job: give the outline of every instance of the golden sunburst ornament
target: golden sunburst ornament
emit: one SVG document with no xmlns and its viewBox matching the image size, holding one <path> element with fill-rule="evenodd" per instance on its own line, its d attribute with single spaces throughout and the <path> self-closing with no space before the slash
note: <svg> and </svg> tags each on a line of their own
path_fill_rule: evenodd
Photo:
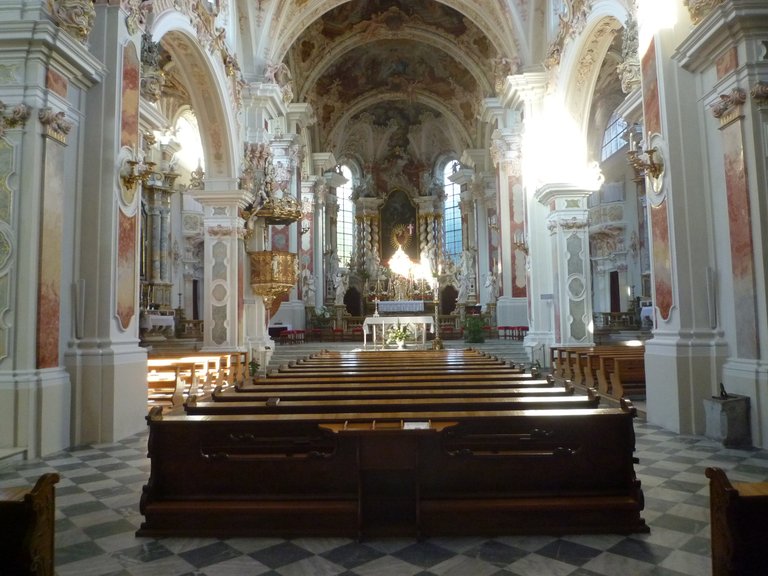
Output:
<svg viewBox="0 0 768 576">
<path fill-rule="evenodd" d="M 391 243 L 394 248 L 402 247 L 407 248 L 410 244 L 413 238 L 413 224 L 401 224 L 403 223 L 393 226 L 391 234 Z"/>
</svg>

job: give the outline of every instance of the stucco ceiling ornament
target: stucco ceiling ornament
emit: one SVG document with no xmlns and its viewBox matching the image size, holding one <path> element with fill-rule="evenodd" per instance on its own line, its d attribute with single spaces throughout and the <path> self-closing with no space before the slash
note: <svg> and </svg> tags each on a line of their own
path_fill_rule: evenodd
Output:
<svg viewBox="0 0 768 576">
<path fill-rule="evenodd" d="M 130 35 L 136 34 L 140 29 L 146 25 L 149 19 L 149 15 L 153 9 L 153 3 L 149 0 L 123 0 L 122 7 L 126 13 L 125 23 L 127 30 Z"/>
<path fill-rule="evenodd" d="M 623 93 L 629 94 L 641 85 L 641 79 L 639 55 L 639 41 L 637 21 L 632 13 L 630 13 L 625 24 L 622 48 L 622 61 L 617 67 L 617 72 L 620 78 Z"/>
<path fill-rule="evenodd" d="M 723 4 L 724 0 L 684 0 L 684 4 L 688 9 L 691 19 L 694 24 L 698 24 L 702 20 L 716 7 Z"/>
<path fill-rule="evenodd" d="M 165 82 L 165 76 L 160 64 L 160 53 L 162 49 L 159 42 L 153 42 L 151 33 L 147 31 L 142 36 L 141 59 L 141 93 L 144 98 L 151 102 L 157 102 L 162 95 Z"/>
<path fill-rule="evenodd" d="M 592 7 L 593 0 L 567 0 L 563 6 L 563 10 L 559 15 L 559 25 L 557 37 L 550 45 L 544 62 L 545 67 L 549 69 L 559 65 L 561 56 L 567 42 L 580 34 L 586 25 L 587 20 Z"/>
<path fill-rule="evenodd" d="M 85 45 L 88 41 L 95 19 L 95 10 L 92 0 L 51 0 L 49 4 L 49 10 L 52 15 L 54 20 L 59 27 Z"/>
</svg>

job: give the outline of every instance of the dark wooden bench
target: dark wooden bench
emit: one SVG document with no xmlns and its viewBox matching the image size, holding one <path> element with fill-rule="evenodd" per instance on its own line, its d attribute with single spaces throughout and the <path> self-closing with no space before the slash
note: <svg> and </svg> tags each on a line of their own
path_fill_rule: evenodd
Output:
<svg viewBox="0 0 768 576">
<path fill-rule="evenodd" d="M 634 533 L 649 530 L 640 515 L 643 507 L 642 491 L 634 472 L 634 409 L 625 402 L 621 408 L 507 411 L 457 411 L 422 413 L 319 414 L 195 416 L 181 415 L 163 416 L 159 409 L 148 415 L 151 472 L 139 506 L 145 519 L 137 536 L 332 536 L 478 534 Z"/>
<path fill-rule="evenodd" d="M 60 479 L 57 473 L 46 473 L 39 477 L 34 487 L 0 488 L 0 573 L 9 576 L 54 576 L 55 494 L 55 485 Z"/>
<path fill-rule="evenodd" d="M 467 396 L 482 397 L 514 397 L 526 395 L 548 396 L 553 395 L 559 396 L 573 394 L 575 390 L 573 386 L 563 386 L 521 387 L 515 386 L 493 387 L 478 386 L 436 387 L 420 387 L 415 382 L 412 387 L 385 388 L 361 386 L 342 389 L 329 388 L 323 389 L 296 390 L 291 387 L 274 387 L 255 391 L 243 392 L 224 391 L 220 388 L 215 389 L 211 395 L 212 400 L 229 402 L 246 401 L 265 401 L 277 397 L 283 400 L 357 399 L 418 398 L 458 398 Z"/>
<path fill-rule="evenodd" d="M 226 388 L 224 392 L 229 393 L 235 392 L 239 394 L 260 393 L 273 390 L 293 391 L 352 390 L 364 389 L 369 390 L 408 390 L 412 388 L 441 390 L 445 389 L 469 387 L 475 389 L 503 387 L 532 388 L 554 386 L 554 381 L 550 379 L 533 379 L 465 378 L 455 377 L 443 379 L 428 377 L 421 377 L 417 380 L 410 378 L 383 378 L 373 377 L 344 379 L 343 377 L 316 377 L 318 378 L 284 379 L 259 381 L 259 385 L 243 387 Z"/>
<path fill-rule="evenodd" d="M 710 467 L 705 470 L 705 475 L 710 481 L 709 488 L 710 496 L 712 576 L 748 576 L 766 573 L 766 550 L 768 546 L 768 482 L 753 483 L 731 482 L 728 478 L 725 471 L 719 468 Z"/>
</svg>

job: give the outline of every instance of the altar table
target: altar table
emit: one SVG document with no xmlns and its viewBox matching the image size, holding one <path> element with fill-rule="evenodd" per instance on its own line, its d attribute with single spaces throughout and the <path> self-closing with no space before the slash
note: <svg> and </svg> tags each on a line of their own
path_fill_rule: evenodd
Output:
<svg viewBox="0 0 768 576">
<path fill-rule="evenodd" d="M 385 343 L 386 331 L 389 326 L 398 324 L 405 325 L 413 325 L 420 326 L 420 330 L 415 330 L 416 334 L 421 333 L 421 343 L 424 348 L 426 344 L 426 331 L 428 326 L 430 332 L 434 334 L 434 317 L 425 315 L 423 316 L 370 316 L 365 318 L 363 324 L 363 328 L 364 348 L 367 347 L 367 336 L 370 331 L 373 336 L 372 341 L 375 349 L 377 336 L 377 327 L 381 327 L 381 340 L 382 348 Z"/>
</svg>

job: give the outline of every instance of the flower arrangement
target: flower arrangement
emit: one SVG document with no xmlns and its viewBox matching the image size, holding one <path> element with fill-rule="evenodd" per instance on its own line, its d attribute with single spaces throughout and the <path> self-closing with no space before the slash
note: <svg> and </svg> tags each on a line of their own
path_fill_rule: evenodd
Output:
<svg viewBox="0 0 768 576">
<path fill-rule="evenodd" d="M 389 343 L 401 342 L 411 337 L 411 328 L 407 325 L 402 325 L 399 323 L 391 326 L 387 331 L 387 336 L 386 340 L 388 344 Z"/>
<path fill-rule="evenodd" d="M 315 307 L 314 312 L 314 317 L 317 323 L 317 325 L 323 327 L 328 325 L 332 318 L 332 312 L 324 306 Z"/>
</svg>

